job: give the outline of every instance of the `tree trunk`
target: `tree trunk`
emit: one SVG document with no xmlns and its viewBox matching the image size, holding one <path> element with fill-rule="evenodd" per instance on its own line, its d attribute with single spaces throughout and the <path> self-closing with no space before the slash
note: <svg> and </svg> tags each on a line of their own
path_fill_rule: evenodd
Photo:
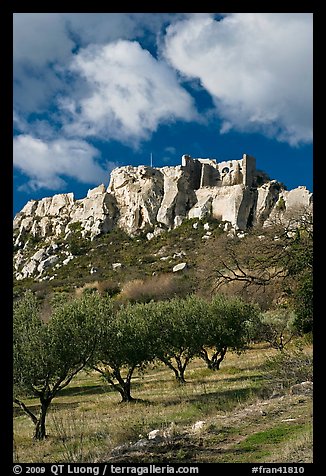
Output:
<svg viewBox="0 0 326 476">
<path fill-rule="evenodd" d="M 180 356 L 174 355 L 174 358 L 177 364 L 176 368 L 169 359 L 160 356 L 160 360 L 166 365 L 174 372 L 177 382 L 181 384 L 185 384 L 186 382 L 185 377 L 185 373 L 186 367 L 189 362 L 189 357 L 185 358 L 184 364 L 182 364 L 182 361 Z"/>
<path fill-rule="evenodd" d="M 211 359 L 210 359 L 206 350 L 206 349 L 202 348 L 201 351 L 200 355 L 205 361 L 209 369 L 215 371 L 219 370 L 220 365 L 224 358 L 227 350 L 227 347 L 223 347 L 220 351 L 214 353 Z"/>
<path fill-rule="evenodd" d="M 122 385 L 119 391 L 122 398 L 121 403 L 124 402 L 131 402 L 136 400 L 131 396 L 131 383 L 130 381 L 126 381 L 123 386 Z"/>
<path fill-rule="evenodd" d="M 129 368 L 127 375 L 125 379 L 125 381 L 122 377 L 119 368 L 115 369 L 114 374 L 116 379 L 118 380 L 119 384 L 117 387 L 122 399 L 121 402 L 132 402 L 136 400 L 131 396 L 131 380 L 133 372 L 135 368 L 135 365 Z"/>
<path fill-rule="evenodd" d="M 45 424 L 47 411 L 49 406 L 51 402 L 51 399 L 44 399 L 46 400 L 41 400 L 41 407 L 39 417 L 35 425 L 34 439 L 38 440 L 42 440 L 46 438 L 46 429 Z"/>
<path fill-rule="evenodd" d="M 220 352 L 214 354 L 211 361 L 211 367 L 208 367 L 211 369 L 215 371 L 219 370 L 220 365 L 224 358 L 227 350 L 227 347 L 223 347 Z"/>
<path fill-rule="evenodd" d="M 184 372 L 185 374 L 184 370 L 179 370 L 179 375 L 176 377 L 178 382 L 181 384 L 186 384 L 186 379 L 185 381 Z"/>
<path fill-rule="evenodd" d="M 176 360 L 179 373 L 177 379 L 180 384 L 184 384 L 186 383 L 184 374 L 185 374 L 186 367 L 189 361 L 189 359 L 190 358 L 186 357 L 183 365 L 180 357 L 175 357 Z"/>
</svg>

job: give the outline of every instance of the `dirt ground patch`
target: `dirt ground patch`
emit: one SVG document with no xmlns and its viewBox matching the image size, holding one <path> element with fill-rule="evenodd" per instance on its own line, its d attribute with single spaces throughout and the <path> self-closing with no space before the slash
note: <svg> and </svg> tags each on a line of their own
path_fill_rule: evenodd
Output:
<svg viewBox="0 0 326 476">
<path fill-rule="evenodd" d="M 276 398 L 261 400 L 228 413 L 218 414 L 203 421 L 198 431 L 194 431 L 194 425 L 178 429 L 178 433 L 173 436 L 163 438 L 159 437 L 152 440 L 139 440 L 136 444 L 116 448 L 105 460 L 112 462 L 121 463 L 126 461 L 131 462 L 216 462 L 312 462 L 312 442 L 311 431 L 312 397 L 302 396 L 283 395 Z"/>
</svg>

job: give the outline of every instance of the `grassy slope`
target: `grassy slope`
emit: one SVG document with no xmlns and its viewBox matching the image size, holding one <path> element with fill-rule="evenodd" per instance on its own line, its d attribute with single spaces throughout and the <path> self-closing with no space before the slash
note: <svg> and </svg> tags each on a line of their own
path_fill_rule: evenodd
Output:
<svg viewBox="0 0 326 476">
<path fill-rule="evenodd" d="M 95 461 L 188 462 L 290 462 L 311 461 L 311 398 L 286 395 L 280 398 L 268 399 L 272 392 L 271 384 L 260 368 L 264 360 L 273 350 L 256 347 L 242 355 L 228 354 L 218 373 L 207 370 L 201 360 L 192 362 L 186 375 L 188 383 L 181 387 L 176 384 L 170 371 L 162 366 L 149 369 L 143 376 L 136 376 L 133 382 L 133 396 L 142 400 L 135 404 L 119 404 L 119 396 L 104 384 L 96 374 L 81 374 L 53 401 L 48 419 L 48 438 L 43 442 L 35 442 L 31 439 L 33 424 L 19 409 L 15 409 L 14 433 L 16 460 L 22 462 L 91 462 Z M 58 275 L 53 280 L 39 283 L 29 279 L 16 283 L 15 291 L 20 292 L 25 288 L 33 288 L 44 298 L 52 291 L 71 291 L 87 282 L 108 280 L 115 287 L 122 288 L 125 282 L 171 272 L 174 265 L 186 261 L 189 266 L 186 272 L 179 275 L 176 287 L 182 294 L 194 291 L 210 294 L 210 286 L 204 278 L 206 270 L 203 265 L 205 254 L 217 244 L 221 230 L 216 222 L 211 223 L 212 236 L 207 240 L 201 238 L 206 233 L 201 222 L 197 231 L 192 227 L 194 220 L 185 222 L 182 226 L 149 241 L 144 237 L 130 238 L 119 230 L 90 241 L 81 240 L 77 234 L 61 245 L 74 252 L 78 247 L 80 253 L 67 265 L 57 270 L 49 270 L 48 276 Z M 171 438 L 141 450 L 130 449 L 121 454 L 110 453 L 114 447 L 138 440 L 152 430 L 170 428 L 172 421 L 174 425 Z M 195 433 L 190 428 L 198 419 L 206 422 L 201 432 Z M 90 275 L 90 265 L 99 268 L 98 274 Z M 111 265 L 118 262 L 124 264 L 121 269 L 113 270 Z M 45 244 L 40 242 L 31 248 L 30 254 Z M 35 409 L 38 402 L 32 399 L 27 403 Z M 172 257 L 181 251 L 186 252 L 185 256 Z M 162 261 L 161 256 L 170 258 Z"/>
<path fill-rule="evenodd" d="M 132 394 L 141 401 L 133 404 L 119 404 L 119 396 L 113 392 L 94 374 L 81 373 L 53 402 L 48 419 L 48 438 L 43 442 L 34 442 L 31 438 L 33 428 L 31 421 L 16 408 L 14 426 L 15 460 L 22 462 L 93 462 L 97 461 L 130 462 L 306 462 L 312 461 L 311 448 L 311 421 L 312 403 L 310 397 L 285 394 L 276 398 L 271 398 L 272 384 L 261 369 L 261 365 L 268 356 L 272 355 L 277 351 L 257 346 L 240 356 L 228 354 L 218 373 L 210 372 L 199 359 L 192 362 L 186 375 L 188 384 L 182 386 L 178 385 L 169 370 L 162 366 L 152 367 L 143 375 L 137 375 L 133 382 Z M 110 451 L 119 445 L 134 443 L 152 430 L 171 428 L 170 438 L 138 450 L 129 447 L 122 453 Z M 204 428 L 195 433 L 190 427 L 198 420 L 205 420 Z M 37 401 L 32 399 L 27 403 L 32 407 L 37 405 Z"/>
</svg>

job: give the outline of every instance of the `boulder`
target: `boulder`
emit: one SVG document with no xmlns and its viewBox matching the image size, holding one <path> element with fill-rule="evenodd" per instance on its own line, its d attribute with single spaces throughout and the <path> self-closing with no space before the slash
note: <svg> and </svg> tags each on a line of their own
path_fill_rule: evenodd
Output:
<svg viewBox="0 0 326 476">
<path fill-rule="evenodd" d="M 181 257 L 186 256 L 186 253 L 182 250 L 179 252 L 177 252 L 173 254 L 173 257 L 174 259 L 179 258 L 183 258 Z"/>
<path fill-rule="evenodd" d="M 152 431 L 148 433 L 148 439 L 150 440 L 155 439 L 159 437 L 161 437 L 161 433 L 160 430 L 156 429 L 157 430 L 152 430 Z"/>
<path fill-rule="evenodd" d="M 313 382 L 311 381 L 305 381 L 298 384 L 296 384 L 290 387 L 290 394 L 295 395 L 305 395 L 309 396 L 313 394 Z"/>
<path fill-rule="evenodd" d="M 47 255 L 47 250 L 44 248 L 40 248 L 31 258 L 31 260 L 34 260 L 39 262 L 44 259 Z"/>
<path fill-rule="evenodd" d="M 113 263 L 112 265 L 112 269 L 115 270 L 122 268 L 122 263 Z"/>
<path fill-rule="evenodd" d="M 36 261 L 32 260 L 31 260 L 23 267 L 19 276 L 20 276 L 20 279 L 24 279 L 33 275 L 36 271 L 38 267 L 38 263 Z"/>
<path fill-rule="evenodd" d="M 59 259 L 57 255 L 53 255 L 40 262 L 41 263 L 37 266 L 37 270 L 41 275 L 44 271 L 44 270 L 52 266 L 57 263 L 58 259 Z"/>
<path fill-rule="evenodd" d="M 202 420 L 203 421 L 198 421 L 192 425 L 191 430 L 194 432 L 198 432 L 202 431 L 206 423 L 206 421 Z"/>
<path fill-rule="evenodd" d="M 69 256 L 64 260 L 63 260 L 62 264 L 65 265 L 66 265 L 75 257 L 71 255 Z"/>
<path fill-rule="evenodd" d="M 186 262 L 185 262 L 178 264 L 174 266 L 172 270 L 173 272 L 173 273 L 182 271 L 186 270 L 188 266 Z"/>
<path fill-rule="evenodd" d="M 140 449 L 144 448 L 149 445 L 149 440 L 145 439 L 141 439 L 136 442 L 136 443 L 131 446 L 130 445 L 130 449 Z"/>
</svg>

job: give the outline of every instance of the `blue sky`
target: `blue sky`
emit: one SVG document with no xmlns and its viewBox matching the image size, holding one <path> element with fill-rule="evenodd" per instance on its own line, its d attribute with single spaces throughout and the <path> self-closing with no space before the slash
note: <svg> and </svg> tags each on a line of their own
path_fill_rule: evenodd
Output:
<svg viewBox="0 0 326 476">
<path fill-rule="evenodd" d="M 112 168 L 124 165 L 149 165 L 152 152 L 154 166 L 177 165 L 185 153 L 195 157 L 211 157 L 221 161 L 240 158 L 244 152 L 255 156 L 258 168 L 286 184 L 289 189 L 303 184 L 312 191 L 312 13 L 193 13 L 14 13 L 14 213 L 20 210 L 29 199 L 37 199 L 57 193 L 74 192 L 77 199 L 85 196 L 88 189 L 102 183 L 108 184 Z"/>
</svg>

